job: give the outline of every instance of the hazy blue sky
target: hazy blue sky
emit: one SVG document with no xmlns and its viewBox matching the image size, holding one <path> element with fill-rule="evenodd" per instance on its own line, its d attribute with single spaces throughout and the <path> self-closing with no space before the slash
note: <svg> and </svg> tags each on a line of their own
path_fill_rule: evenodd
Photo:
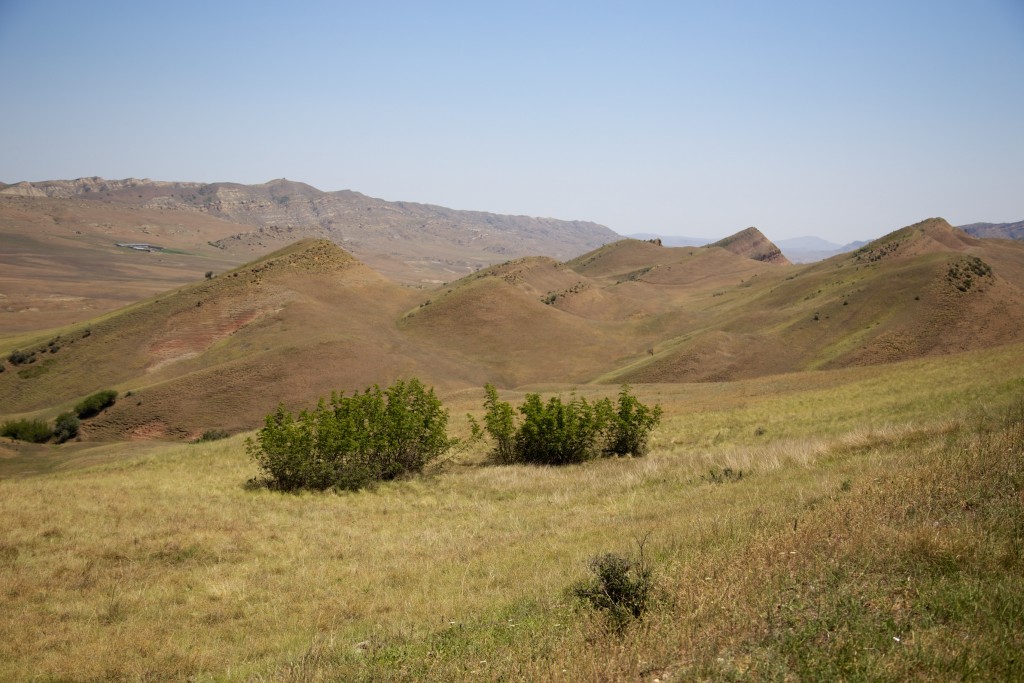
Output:
<svg viewBox="0 0 1024 683">
<path fill-rule="evenodd" d="M 383 199 L 428 202 L 457 208 L 597 221 L 619 231 L 721 237 L 753 224 L 773 239 L 813 234 L 838 242 L 877 236 L 929 216 L 942 216 L 954 223 L 1024 220 L 1024 0 L 789 2 L 302 2 L 63 2 L 0 0 L 0 182 L 93 176 L 257 183 L 284 176 L 327 190 L 353 189 Z"/>
</svg>

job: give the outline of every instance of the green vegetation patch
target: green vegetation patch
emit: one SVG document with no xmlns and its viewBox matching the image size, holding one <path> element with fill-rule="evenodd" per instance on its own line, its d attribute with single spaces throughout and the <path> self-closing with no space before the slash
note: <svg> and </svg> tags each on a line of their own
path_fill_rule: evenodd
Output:
<svg viewBox="0 0 1024 683">
<path fill-rule="evenodd" d="M 406 474 L 421 472 L 425 466 L 453 447 L 457 443 L 446 435 L 448 413 L 434 393 L 415 378 L 407 382 L 399 380 L 385 390 L 376 385 L 352 396 L 332 394 L 329 403 L 321 399 L 316 409 L 302 412 L 296 418 L 281 405 L 276 412 L 266 417 L 264 427 L 251 439 L 247 440 L 247 451 L 259 466 L 263 476 L 252 483 L 287 491 L 302 489 L 332 489 L 357 490 L 377 481 L 392 480 Z"/>
<path fill-rule="evenodd" d="M 646 454 L 650 433 L 662 418 L 661 406 L 648 407 L 635 398 L 626 384 L 621 388 L 616 406 L 607 397 L 594 402 L 575 396 L 565 403 L 556 395 L 545 403 L 537 393 L 527 394 L 519 410 L 523 418 L 517 422 L 513 408 L 509 403 L 500 401 L 493 385 L 485 385 L 485 404 L 484 429 L 472 420 L 474 436 L 481 437 L 486 432 L 494 442 L 492 458 L 502 464 L 521 463 L 555 465 L 578 463 L 604 456 L 642 456 Z"/>
<path fill-rule="evenodd" d="M 74 410 L 78 417 L 82 419 L 93 417 L 114 404 L 119 393 L 115 390 L 102 390 L 91 395 L 84 399 L 75 406 Z"/>
<path fill-rule="evenodd" d="M 8 421 L 0 425 L 0 436 L 3 436 L 31 443 L 44 443 L 52 437 L 53 433 L 46 421 L 38 420 L 21 419 L 21 420 Z"/>
</svg>

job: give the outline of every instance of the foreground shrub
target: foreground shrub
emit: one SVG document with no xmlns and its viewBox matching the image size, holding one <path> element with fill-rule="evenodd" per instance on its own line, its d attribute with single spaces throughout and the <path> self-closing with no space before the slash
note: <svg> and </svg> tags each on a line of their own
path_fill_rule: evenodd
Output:
<svg viewBox="0 0 1024 683">
<path fill-rule="evenodd" d="M 53 435 L 57 443 L 63 443 L 78 436 L 80 425 L 80 420 L 73 412 L 67 412 L 61 414 L 56 418 L 53 431 Z"/>
<path fill-rule="evenodd" d="M 609 553 L 593 557 L 588 564 L 593 577 L 577 584 L 572 590 L 573 594 L 587 605 L 604 614 L 613 630 L 621 631 L 631 622 L 642 617 L 647 611 L 653 599 L 653 587 L 652 570 L 645 557 L 641 540 L 637 557 L 631 558 Z"/>
<path fill-rule="evenodd" d="M 297 418 L 280 406 L 276 412 L 266 417 L 264 427 L 246 442 L 247 450 L 260 467 L 269 486 L 280 490 L 313 489 L 321 490 L 330 488 L 356 490 L 376 481 L 391 480 L 406 474 L 421 472 L 425 466 L 451 448 L 456 443 L 446 435 L 448 414 L 431 389 L 427 389 L 415 378 L 408 382 L 398 381 L 383 391 L 376 385 L 352 396 L 332 394 L 329 404 L 321 399 L 314 411 L 302 411 Z"/>
<path fill-rule="evenodd" d="M 47 441 L 52 437 L 53 433 L 47 423 L 41 420 L 36 420 L 20 419 L 22 420 L 9 421 L 0 426 L 0 435 L 22 441 L 33 443 L 43 443 Z"/>
<path fill-rule="evenodd" d="M 115 403 L 118 393 L 116 390 L 102 390 L 91 395 L 84 399 L 75 406 L 74 410 L 78 417 L 82 419 L 90 418 L 98 414 Z"/>
<path fill-rule="evenodd" d="M 660 421 L 662 411 L 660 406 L 650 407 L 639 402 L 625 385 L 621 388 L 616 406 L 607 398 L 592 403 L 583 398 L 575 398 L 565 403 L 558 397 L 552 397 L 545 404 L 539 394 L 528 394 L 519 409 L 522 419 L 517 426 L 512 405 L 499 400 L 496 389 L 488 383 L 485 387 L 485 413 L 483 430 L 474 422 L 474 434 L 479 437 L 486 431 L 494 441 L 492 456 L 499 463 L 525 463 L 558 465 L 582 462 L 602 456 L 642 456 L 647 453 L 649 434 Z"/>
</svg>

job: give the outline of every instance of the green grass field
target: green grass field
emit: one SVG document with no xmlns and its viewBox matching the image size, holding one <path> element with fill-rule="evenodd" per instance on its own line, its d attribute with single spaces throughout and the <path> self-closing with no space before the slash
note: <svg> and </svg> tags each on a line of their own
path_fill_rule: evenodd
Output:
<svg viewBox="0 0 1024 683">
<path fill-rule="evenodd" d="M 639 399 L 662 404 L 666 414 L 646 459 L 606 460 L 562 469 L 487 465 L 482 444 L 453 456 L 429 475 L 353 494 L 284 494 L 245 488 L 257 471 L 245 454 L 242 437 L 196 445 L 75 444 L 23 448 L 0 464 L 0 680 L 156 680 L 509 680 L 1012 680 L 1024 677 L 1024 348 L 1019 345 L 906 363 L 715 384 L 635 386 Z M 587 576 L 588 559 L 605 551 L 629 554 L 644 537 L 659 597 L 646 616 L 619 633 L 570 596 L 571 585 Z M 465 412 L 481 413 L 482 389 L 443 397 L 453 416 L 453 431 L 466 434 Z M 617 387 L 576 387 L 587 396 L 614 395 Z"/>
</svg>

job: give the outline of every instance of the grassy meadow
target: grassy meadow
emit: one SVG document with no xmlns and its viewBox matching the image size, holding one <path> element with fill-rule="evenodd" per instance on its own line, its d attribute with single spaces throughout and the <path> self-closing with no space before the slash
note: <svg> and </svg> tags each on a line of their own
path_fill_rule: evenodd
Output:
<svg viewBox="0 0 1024 683">
<path fill-rule="evenodd" d="M 648 456 L 561 468 L 487 465 L 480 443 L 455 454 L 425 477 L 386 484 L 358 493 L 283 494 L 245 487 L 257 470 L 244 451 L 244 436 L 203 444 L 38 446 L 0 461 L 0 679 L 48 681 L 609 680 L 1008 680 L 1024 678 L 1024 361 L 1024 347 L 1019 345 L 905 363 L 723 383 L 636 385 L 636 396 L 666 409 Z M 571 596 L 571 585 L 588 576 L 588 560 L 600 552 L 633 553 L 641 539 L 654 571 L 657 599 L 645 617 L 618 633 Z M 482 390 L 444 396 L 455 433 L 468 434 L 465 412 L 481 415 Z M 613 395 L 618 387 L 576 387 L 587 396 Z M 536 387 L 568 394 L 572 387 Z M 502 392 L 515 403 L 522 393 Z"/>
</svg>

